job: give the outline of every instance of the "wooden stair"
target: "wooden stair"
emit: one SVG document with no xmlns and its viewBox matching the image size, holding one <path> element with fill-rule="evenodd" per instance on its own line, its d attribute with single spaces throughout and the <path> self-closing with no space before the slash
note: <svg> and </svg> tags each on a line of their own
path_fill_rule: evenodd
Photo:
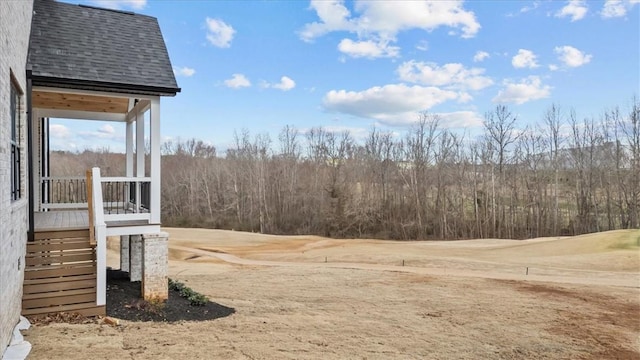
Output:
<svg viewBox="0 0 640 360">
<path fill-rule="evenodd" d="M 88 228 L 79 230 L 47 231 L 34 233 L 34 242 L 28 242 L 27 246 L 22 305 L 22 315 L 34 315 L 67 312 L 79 313 L 86 316 L 105 315 L 106 311 L 105 306 L 96 306 L 96 248 L 90 241 Z"/>
</svg>

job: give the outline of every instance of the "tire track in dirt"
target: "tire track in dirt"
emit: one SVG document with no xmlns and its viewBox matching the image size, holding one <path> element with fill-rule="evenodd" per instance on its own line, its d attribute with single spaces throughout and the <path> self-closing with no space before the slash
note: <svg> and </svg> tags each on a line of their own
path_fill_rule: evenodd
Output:
<svg viewBox="0 0 640 360">
<path fill-rule="evenodd" d="M 228 253 L 176 245 L 168 245 L 171 249 L 188 252 L 200 256 L 214 258 L 232 264 L 254 266 L 297 267 L 316 268 L 334 268 L 360 270 L 385 271 L 419 274 L 424 275 L 467 277 L 505 280 L 534 281 L 589 285 L 619 286 L 624 287 L 640 288 L 640 282 L 636 279 L 583 277 L 552 275 L 532 275 L 505 273 L 490 271 L 480 271 L 445 268 L 438 268 L 403 266 L 364 263 L 342 262 L 317 263 L 284 261 L 257 260 L 238 257 Z"/>
<path fill-rule="evenodd" d="M 574 305 L 559 311 L 556 318 L 548 328 L 549 332 L 565 337 L 572 338 L 575 342 L 589 344 L 592 353 L 576 357 L 582 359 L 608 359 L 633 360 L 640 359 L 640 348 L 630 348 L 628 344 L 640 340 L 626 335 L 640 333 L 640 304 L 636 302 L 628 302 L 609 295 L 582 290 L 578 291 L 566 288 L 550 286 L 545 284 L 530 284 L 513 281 L 497 281 L 509 286 L 523 293 L 527 293 L 537 297 L 543 298 L 545 303 L 550 301 Z M 586 312 L 584 306 L 588 307 Z"/>
</svg>

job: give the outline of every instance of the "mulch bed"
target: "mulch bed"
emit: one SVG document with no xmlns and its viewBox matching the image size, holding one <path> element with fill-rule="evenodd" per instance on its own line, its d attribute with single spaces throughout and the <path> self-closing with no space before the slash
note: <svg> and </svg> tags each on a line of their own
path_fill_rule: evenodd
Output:
<svg viewBox="0 0 640 360">
<path fill-rule="evenodd" d="M 108 317 L 132 321 L 151 321 L 162 322 L 191 321 L 200 321 L 211 320 L 228 316 L 235 313 L 235 309 L 209 301 L 204 306 L 194 306 L 185 298 L 180 296 L 178 292 L 170 290 L 168 299 L 163 303 L 152 303 L 145 301 L 141 298 L 141 282 L 129 282 L 128 273 L 117 270 L 107 269 L 107 277 L 106 312 Z"/>
</svg>

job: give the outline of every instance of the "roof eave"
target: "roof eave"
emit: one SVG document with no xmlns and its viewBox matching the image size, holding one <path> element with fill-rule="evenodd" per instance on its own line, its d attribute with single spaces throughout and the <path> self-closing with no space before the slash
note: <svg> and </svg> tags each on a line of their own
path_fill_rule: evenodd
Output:
<svg viewBox="0 0 640 360">
<path fill-rule="evenodd" d="M 128 93 L 134 95 L 146 95 L 169 96 L 175 96 L 182 89 L 177 87 L 163 87 L 135 84 L 129 84 L 104 82 L 53 77 L 45 76 L 40 76 L 31 74 L 31 78 L 33 86 L 40 86 L 64 88 L 80 90 L 98 91 L 124 93 Z"/>
</svg>

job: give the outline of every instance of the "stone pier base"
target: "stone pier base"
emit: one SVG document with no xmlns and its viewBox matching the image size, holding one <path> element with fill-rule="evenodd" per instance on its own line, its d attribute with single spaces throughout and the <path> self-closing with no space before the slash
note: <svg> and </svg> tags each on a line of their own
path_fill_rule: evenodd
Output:
<svg viewBox="0 0 640 360">
<path fill-rule="evenodd" d="M 142 295 L 145 300 L 166 300 L 168 297 L 168 234 L 163 232 L 152 234 L 144 234 L 142 237 Z"/>
<path fill-rule="evenodd" d="M 143 263 L 142 256 L 143 252 L 142 237 L 141 235 L 130 235 L 129 248 L 130 246 L 130 256 L 129 269 L 130 281 L 134 282 L 142 280 L 142 271 Z"/>
<path fill-rule="evenodd" d="M 123 235 L 121 236 L 120 237 L 120 270 L 125 272 L 129 272 L 130 253 L 129 240 L 129 236 L 127 235 Z"/>
</svg>

